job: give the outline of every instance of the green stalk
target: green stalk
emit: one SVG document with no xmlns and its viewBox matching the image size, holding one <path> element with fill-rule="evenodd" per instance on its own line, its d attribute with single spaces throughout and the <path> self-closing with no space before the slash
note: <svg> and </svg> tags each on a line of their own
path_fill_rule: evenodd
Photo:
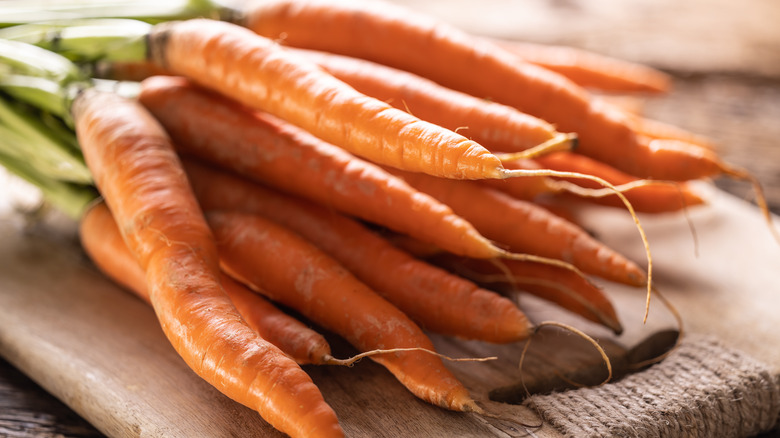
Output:
<svg viewBox="0 0 780 438">
<path fill-rule="evenodd" d="M 78 19 L 16 26 L 0 30 L 0 38 L 6 38 L 18 44 L 27 44 L 60 56 L 69 61 L 92 63 L 100 61 L 116 62 L 141 61 L 146 60 L 147 50 L 146 37 L 152 28 L 151 24 L 141 21 L 129 19 Z"/>
<path fill-rule="evenodd" d="M 43 195 L 45 200 L 67 215 L 78 220 L 89 205 L 98 197 L 98 193 L 92 186 L 70 183 L 53 179 L 35 169 L 26 162 L 4 153 L 4 149 L 0 140 L 0 164 L 10 172 L 18 176 L 39 188 Z"/>
<path fill-rule="evenodd" d="M 134 61 L 143 60 L 146 55 L 146 45 L 145 38 L 153 26 L 143 21 L 127 19 L 81 19 L 17 26 L 0 31 L 0 38 L 7 38 L 33 45 L 54 52 L 74 61 L 93 61 L 97 60 L 118 61 Z"/>
<path fill-rule="evenodd" d="M 81 74 L 77 67 L 66 58 L 53 52 L 27 43 L 5 39 L 0 39 L 0 75 L 18 74 L 48 79 L 61 83 L 79 78 Z"/>
<path fill-rule="evenodd" d="M 63 118 L 55 116 L 51 113 L 38 111 L 37 115 L 43 127 L 45 127 L 45 131 L 50 137 L 76 156 L 81 157 L 81 152 L 79 144 L 74 131 L 71 126 L 68 126 Z"/>
<path fill-rule="evenodd" d="M 66 91 L 60 83 L 49 79 L 32 76 L 14 75 L 7 75 L 5 76 L 0 76 L 0 88 L 7 94 L 20 101 L 25 102 L 37 108 L 55 115 L 61 118 L 69 118 L 68 103 L 68 97 Z"/>
<path fill-rule="evenodd" d="M 68 20 L 90 18 L 131 18 L 153 23 L 172 20 L 199 17 L 207 17 L 218 18 L 221 9 L 230 9 L 220 1 L 204 0 L 139 0 L 133 1 L 123 0 L 77 0 L 53 2 L 49 0 L 2 0 L 3 12 L 0 16 L 0 27 L 6 27 L 19 24 L 25 24 L 43 21 Z"/>
<path fill-rule="evenodd" d="M 88 184 L 92 183 L 92 177 L 81 155 L 73 152 L 70 144 L 62 141 L 52 134 L 50 129 L 32 112 L 10 102 L 4 98 L 0 98 L 0 135 L 3 139 L 2 146 L 5 150 L 5 154 L 23 160 L 42 174 L 48 175 L 53 179 Z M 75 134 L 71 132 L 71 138 L 75 143 Z M 63 131 L 60 135 L 66 135 Z"/>
<path fill-rule="evenodd" d="M 63 56 L 48 50 L 23 42 L 0 39 L 0 89 L 17 99 L 54 114 L 70 122 L 70 103 L 80 88 L 91 86 L 89 79 L 73 62 Z"/>
</svg>

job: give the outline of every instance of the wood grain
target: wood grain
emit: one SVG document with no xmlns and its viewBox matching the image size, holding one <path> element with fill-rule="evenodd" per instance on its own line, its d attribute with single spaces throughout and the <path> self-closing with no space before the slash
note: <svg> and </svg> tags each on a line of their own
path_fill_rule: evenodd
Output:
<svg viewBox="0 0 780 438">
<path fill-rule="evenodd" d="M 93 426 L 70 409 L 65 404 L 54 398 L 20 371 L 4 360 L 0 359 L 0 436 L 9 438 L 40 437 L 56 437 L 61 436 L 77 438 L 95 438 L 103 436 Z"/>
</svg>

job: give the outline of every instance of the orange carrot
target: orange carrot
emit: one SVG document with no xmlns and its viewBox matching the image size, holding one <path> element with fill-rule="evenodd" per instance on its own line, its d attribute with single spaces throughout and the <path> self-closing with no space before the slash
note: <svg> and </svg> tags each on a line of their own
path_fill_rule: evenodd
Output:
<svg viewBox="0 0 780 438">
<path fill-rule="evenodd" d="M 611 301 L 601 290 L 588 280 L 567 270 L 552 266 L 520 261 L 500 261 L 496 264 L 485 260 L 470 259 L 446 254 L 439 254 L 431 259 L 433 263 L 440 265 L 485 286 L 513 292 L 525 291 L 546 300 L 596 323 L 604 325 L 619 335 L 623 330 Z"/>
<path fill-rule="evenodd" d="M 685 145 L 659 140 L 652 141 L 636 134 L 623 114 L 599 102 L 582 88 L 560 75 L 522 60 L 491 43 L 470 35 L 444 23 L 389 2 L 375 1 L 350 2 L 331 0 L 270 0 L 250 4 L 239 23 L 259 34 L 282 41 L 290 46 L 331 52 L 367 59 L 426 77 L 448 87 L 511 106 L 554 124 L 558 130 L 577 133 L 579 140 L 579 152 L 608 163 L 632 175 L 667 180 L 683 180 L 723 174 L 736 175 L 741 173 L 724 165 L 713 151 L 691 145 Z"/>
<path fill-rule="evenodd" d="M 328 256 L 295 234 L 256 215 L 234 212 L 210 212 L 207 217 L 217 240 L 225 270 L 240 281 L 267 294 L 272 299 L 299 311 L 310 319 L 340 335 L 361 351 L 400 348 L 422 348 L 433 351 L 433 345 L 421 329 L 399 310 L 355 278 L 344 268 Z M 437 406 L 456 411 L 481 411 L 462 384 L 452 375 L 437 356 L 422 351 L 406 351 L 370 356 L 385 367 L 416 396 Z"/>
<path fill-rule="evenodd" d="M 572 47 L 540 44 L 500 39 L 490 39 L 490 41 L 525 61 L 538 65 L 562 75 L 580 86 L 606 92 L 625 93 L 667 93 L 671 87 L 671 80 L 670 76 L 659 70 L 644 65 L 623 60 Z"/>
<path fill-rule="evenodd" d="M 634 114 L 628 114 L 629 121 L 636 132 L 647 137 L 655 139 L 675 140 L 698 145 L 710 149 L 716 148 L 713 142 L 704 136 L 694 133 L 674 125 L 668 123 Z"/>
<path fill-rule="evenodd" d="M 508 178 L 499 159 L 477 143 L 451 131 L 421 120 L 376 99 L 368 97 L 322 70 L 315 64 L 282 48 L 273 41 L 238 26 L 213 20 L 196 19 L 178 22 L 167 22 L 154 26 L 148 37 L 150 60 L 172 73 L 188 77 L 202 86 L 213 89 L 250 107 L 271 113 L 355 154 L 383 164 L 409 170 L 456 178 Z"/>
<path fill-rule="evenodd" d="M 272 343 L 300 364 L 326 364 L 332 358 L 330 348 L 325 338 L 296 319 L 281 311 L 260 295 L 253 292 L 226 275 L 221 275 L 220 280 L 227 294 L 248 325 L 264 339 Z M 80 221 L 80 235 L 82 246 L 99 269 L 110 278 L 135 294 L 143 300 L 150 304 L 144 273 L 126 246 L 110 212 L 103 202 L 91 207 Z"/>
<path fill-rule="evenodd" d="M 639 186 L 623 193 L 638 212 L 653 213 L 660 213 L 677 211 L 692 206 L 703 204 L 704 200 L 688 187 L 685 183 L 667 184 L 656 182 L 654 184 Z M 617 186 L 631 183 L 637 181 L 637 179 L 605 164 L 575 153 L 559 152 L 535 159 L 544 167 L 558 171 L 584 173 L 598 176 Z M 613 195 L 609 194 L 604 197 L 592 198 L 584 198 L 590 202 L 619 207 L 624 204 Z M 599 186 L 589 181 L 578 179 L 570 179 L 569 182 L 588 188 L 599 188 Z"/>
<path fill-rule="evenodd" d="M 147 286 L 144 272 L 127 247 L 105 203 L 101 202 L 93 205 L 83 214 L 79 224 L 79 236 L 82 247 L 99 270 L 104 273 L 117 284 L 130 291 L 147 303 L 151 304 L 147 290 Z"/>
<path fill-rule="evenodd" d="M 465 218 L 487 237 L 507 246 L 511 251 L 528 253 L 565 260 L 580 268 L 584 272 L 598 275 L 607 279 L 631 285 L 642 285 L 646 280 L 646 274 L 635 264 L 591 237 L 587 232 L 576 226 L 531 203 L 516 199 L 474 181 L 463 181 L 451 180 L 393 170 L 393 173 L 400 176 L 412 186 L 439 199 Z"/>
<path fill-rule="evenodd" d="M 185 160 L 185 167 L 196 195 L 204 209 L 237 210 L 259 214 L 299 234 L 335 259 L 362 281 L 397 307 L 425 329 L 442 334 L 497 343 L 515 342 L 525 339 L 530 331 L 530 325 L 526 317 L 513 302 L 493 292 L 481 289 L 472 283 L 411 257 L 357 222 L 330 210 L 283 195 L 236 176 Z"/>
<path fill-rule="evenodd" d="M 193 85 L 183 78 L 157 77 L 144 81 L 139 99 L 165 127 L 183 153 L 194 155 L 253 179 L 360 218 L 436 244 L 455 253 L 480 258 L 501 256 L 501 252 L 447 206 L 420 192 L 380 168 L 316 138 L 306 132 L 265 113 L 251 113 L 239 104 Z"/>
<path fill-rule="evenodd" d="M 72 110 L 78 139 L 97 186 L 110 209 L 129 249 L 146 275 L 147 288 L 152 305 L 164 332 L 176 351 L 195 372 L 228 397 L 257 411 L 274 427 L 292 436 L 344 436 L 336 416 L 307 374 L 292 360 L 271 344 L 263 340 L 246 325 L 221 287 L 218 253 L 211 233 L 188 183 L 169 138 L 151 115 L 135 102 L 93 89 L 85 89 L 74 100 Z"/>
<path fill-rule="evenodd" d="M 223 274 L 221 281 L 228 295 L 247 324 L 264 339 L 276 346 L 283 352 L 300 364 L 311 364 L 322 365 L 332 363 L 333 359 L 329 343 L 321 334 L 315 331 L 297 319 L 280 310 L 269 301 L 228 276 Z"/>
<path fill-rule="evenodd" d="M 609 105 L 619 109 L 627 114 L 631 116 L 638 116 L 642 114 L 645 108 L 645 99 L 634 95 L 599 94 L 593 97 L 601 100 Z"/>
<path fill-rule="evenodd" d="M 419 118 L 458 132 L 482 145 L 491 151 L 512 152 L 525 150 L 547 142 L 560 141 L 570 141 L 567 136 L 556 131 L 552 125 L 542 120 L 523 113 L 512 107 L 485 100 L 441 86 L 432 81 L 410 73 L 365 60 L 310 50 L 291 49 L 315 62 L 330 73 L 366 95 L 382 100 Z"/>
</svg>

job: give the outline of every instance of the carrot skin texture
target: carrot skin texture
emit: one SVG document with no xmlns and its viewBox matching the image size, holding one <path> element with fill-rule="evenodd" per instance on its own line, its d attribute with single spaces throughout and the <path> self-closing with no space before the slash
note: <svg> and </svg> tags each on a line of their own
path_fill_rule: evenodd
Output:
<svg viewBox="0 0 780 438">
<path fill-rule="evenodd" d="M 90 207 L 81 218 L 79 225 L 79 234 L 81 245 L 89 257 L 101 272 L 118 284 L 133 293 L 148 304 L 151 304 L 147 290 L 147 286 L 144 272 L 125 244 L 113 218 L 105 203 L 101 202 Z"/>
<path fill-rule="evenodd" d="M 651 139 L 679 141 L 696 145 L 712 150 L 716 148 L 715 144 L 709 139 L 704 136 L 697 134 L 672 124 L 649 118 L 643 117 L 635 113 L 626 113 L 633 128 L 640 134 Z"/>
<path fill-rule="evenodd" d="M 231 300 L 248 325 L 264 339 L 270 342 L 300 364 L 323 364 L 331 354 L 329 343 L 318 333 L 313 331 L 297 320 L 281 311 L 263 297 L 251 291 L 231 278 L 223 274 L 220 278 L 221 283 Z M 80 235 L 82 246 L 99 269 L 110 278 L 146 302 L 150 304 L 144 273 L 126 246 L 110 212 L 104 203 L 99 203 L 89 209 L 80 222 Z"/>
<path fill-rule="evenodd" d="M 580 86 L 606 92 L 625 93 L 667 93 L 671 88 L 671 77 L 661 71 L 644 65 L 626 61 L 571 47 L 537 44 L 510 40 L 490 39 L 491 43 L 496 44 L 519 58 L 560 74 Z"/>
<path fill-rule="evenodd" d="M 623 329 L 612 304 L 607 296 L 597 287 L 586 279 L 567 270 L 558 267 L 516 260 L 505 260 L 499 261 L 513 277 L 507 278 L 507 273 L 488 261 L 464 258 L 447 254 L 440 254 L 432 257 L 431 261 L 488 287 L 497 287 L 501 290 L 516 291 L 525 291 L 546 300 L 596 323 L 603 325 L 620 334 Z"/>
<path fill-rule="evenodd" d="M 309 328 L 300 321 L 283 312 L 266 299 L 224 274 L 221 280 L 224 287 L 237 309 L 249 326 L 263 338 L 275 345 L 283 352 L 301 365 L 308 364 L 325 365 L 332 356 L 329 343 L 322 335 Z"/>
<path fill-rule="evenodd" d="M 554 124 L 560 131 L 577 133 L 579 141 L 578 152 L 608 163 L 632 175 L 667 180 L 686 180 L 718 175 L 724 172 L 724 165 L 712 151 L 705 153 L 693 144 L 682 148 L 660 142 L 654 144 L 631 129 L 630 123 L 622 113 L 600 103 L 585 90 L 559 74 L 521 60 L 497 46 L 478 37 L 474 37 L 442 22 L 389 2 L 336 0 L 278 0 L 250 3 L 241 24 L 261 35 L 282 41 L 289 46 L 337 53 L 366 59 L 420 75 L 448 87 L 511 106 Z"/>
<path fill-rule="evenodd" d="M 399 168 L 455 178 L 503 178 L 501 161 L 479 144 L 451 131 L 418 119 L 385 103 L 362 94 L 303 58 L 292 54 L 271 40 L 236 25 L 212 20 L 195 19 L 157 24 L 148 37 L 150 60 L 173 73 L 187 77 L 207 88 L 213 89 L 250 107 L 268 112 L 298 126 L 327 141 L 372 161 Z"/>
<path fill-rule="evenodd" d="M 230 398 L 255 410 L 274 427 L 292 436 L 344 436 L 336 416 L 306 373 L 291 359 L 274 346 L 258 337 L 244 322 L 220 286 L 218 256 L 212 235 L 194 196 L 170 140 L 154 118 L 136 102 L 88 88 L 76 98 L 72 107 L 78 139 L 88 165 L 128 247 L 145 273 L 151 303 L 164 332 L 176 351 L 195 372 Z"/>
<path fill-rule="evenodd" d="M 351 275 L 348 271 L 328 256 L 295 234 L 259 216 L 237 212 L 210 212 L 207 217 L 219 244 L 224 270 L 240 281 L 267 293 L 270 298 L 297 310 L 313 321 L 339 334 L 361 351 L 406 347 L 419 347 L 435 350 L 429 338 L 404 314 Z M 466 389 L 444 366 L 440 358 L 425 352 L 411 351 L 372 356 L 373 360 L 383 365 L 416 396 L 430 403 L 450 410 L 465 411 L 479 410 Z"/>
<path fill-rule="evenodd" d="M 523 113 L 512 107 L 488 101 L 454 90 L 443 87 L 432 81 L 410 73 L 361 59 L 313 51 L 295 50 L 305 57 L 315 62 L 327 71 L 362 93 L 386 102 L 419 118 L 458 132 L 482 145 L 491 151 L 514 152 L 531 148 L 554 138 L 559 134 L 552 125 L 542 120 Z"/>
<path fill-rule="evenodd" d="M 597 275 L 609 280 L 640 287 L 646 280 L 646 275 L 637 265 L 594 239 L 580 228 L 534 204 L 514 198 L 474 181 L 457 181 L 393 170 L 393 173 L 400 176 L 414 187 L 433 196 L 451 207 L 470 222 L 487 237 L 507 246 L 510 251 L 517 253 L 528 253 L 560 259 L 573 264 L 585 272 Z"/>
<path fill-rule="evenodd" d="M 198 87 L 182 78 L 156 77 L 143 82 L 139 100 L 163 125 L 175 141 L 178 150 L 231 170 L 249 178 L 371 222 L 432 242 L 455 253 L 478 258 L 489 258 L 497 256 L 497 249 L 462 218 L 454 214 L 449 207 L 422 193 L 377 166 L 360 159 L 333 145 L 320 140 L 302 130 L 266 113 L 252 112 L 237 103 Z"/>
<path fill-rule="evenodd" d="M 205 209 L 237 210 L 259 214 L 297 233 L 330 255 L 362 281 L 397 307 L 424 328 L 441 334 L 496 343 L 516 342 L 524 339 L 530 334 L 530 323 L 520 309 L 511 301 L 493 292 L 479 288 L 472 283 L 414 258 L 394 246 L 357 222 L 330 210 L 283 195 L 236 176 L 185 159 L 185 167 L 192 182 L 193 189 L 201 204 Z"/>
</svg>

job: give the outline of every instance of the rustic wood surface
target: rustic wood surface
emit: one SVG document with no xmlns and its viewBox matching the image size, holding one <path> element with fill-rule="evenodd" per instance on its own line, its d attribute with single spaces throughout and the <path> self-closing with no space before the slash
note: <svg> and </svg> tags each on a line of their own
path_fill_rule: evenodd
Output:
<svg viewBox="0 0 780 438">
<path fill-rule="evenodd" d="M 774 212 L 780 213 L 780 34 L 776 25 L 780 20 L 780 4 L 772 0 L 754 0 L 742 2 L 702 0 L 685 2 L 640 0 L 626 1 L 539 0 L 526 2 L 500 1 L 433 0 L 419 1 L 400 1 L 439 16 L 475 33 L 547 43 L 566 44 L 657 66 L 675 75 L 674 91 L 669 96 L 646 98 L 644 104 L 647 115 L 685 127 L 714 139 L 727 160 L 753 171 L 763 183 Z M 41 436 L 91 437 L 103 435 L 4 360 L 0 362 L 0 436 L 18 437 Z M 720 188 L 743 197 L 749 197 L 749 187 L 742 183 L 719 179 L 716 183 Z M 448 421 L 450 417 L 444 414 L 441 421 Z M 373 406 L 378 410 L 388 406 Z"/>
</svg>

